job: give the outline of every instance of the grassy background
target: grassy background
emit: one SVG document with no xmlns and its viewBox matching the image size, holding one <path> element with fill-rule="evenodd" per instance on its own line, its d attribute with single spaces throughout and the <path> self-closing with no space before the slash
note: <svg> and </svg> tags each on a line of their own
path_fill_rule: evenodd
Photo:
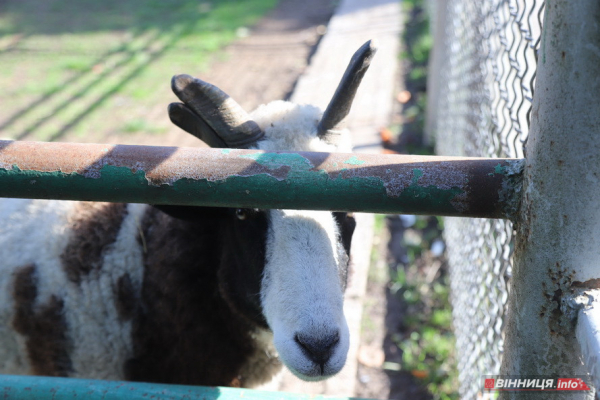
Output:
<svg viewBox="0 0 600 400">
<path fill-rule="evenodd" d="M 170 91 L 170 77 L 176 73 L 200 74 L 225 45 L 231 42 L 244 27 L 251 25 L 276 4 L 277 0 L 216 0 L 210 1 L 182 0 L 5 0 L 0 2 L 0 128 L 0 138 L 39 140 L 103 141 L 111 137 L 122 136 L 141 131 L 151 134 L 160 134 L 173 129 L 166 114 L 166 105 L 174 98 Z"/>
</svg>

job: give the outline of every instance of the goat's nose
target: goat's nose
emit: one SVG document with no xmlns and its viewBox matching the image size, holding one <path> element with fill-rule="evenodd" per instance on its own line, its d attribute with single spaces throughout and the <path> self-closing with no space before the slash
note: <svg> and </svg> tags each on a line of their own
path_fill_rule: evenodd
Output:
<svg viewBox="0 0 600 400">
<path fill-rule="evenodd" d="M 295 335 L 294 339 L 302 349 L 305 355 L 321 367 L 322 371 L 325 364 L 331 356 L 335 347 L 341 338 L 338 331 L 334 332 L 326 335 L 313 336 L 299 333 Z"/>
</svg>

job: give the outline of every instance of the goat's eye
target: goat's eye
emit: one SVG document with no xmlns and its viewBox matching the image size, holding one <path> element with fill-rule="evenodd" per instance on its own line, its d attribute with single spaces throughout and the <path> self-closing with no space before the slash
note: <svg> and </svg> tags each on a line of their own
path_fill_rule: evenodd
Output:
<svg viewBox="0 0 600 400">
<path fill-rule="evenodd" d="M 235 213 L 237 218 L 240 220 L 244 220 L 247 218 L 247 214 L 246 210 L 242 209 L 236 209 Z"/>
</svg>

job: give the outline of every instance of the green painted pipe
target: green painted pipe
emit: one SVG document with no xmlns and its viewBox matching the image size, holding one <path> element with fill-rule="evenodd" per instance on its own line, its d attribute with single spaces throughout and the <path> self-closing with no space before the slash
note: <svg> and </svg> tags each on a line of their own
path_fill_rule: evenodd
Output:
<svg viewBox="0 0 600 400">
<path fill-rule="evenodd" d="M 342 397 L 331 397 L 316 395 L 295 394 L 282 392 L 270 392 L 245 389 L 218 387 L 207 387 L 130 382 L 93 380 L 68 378 L 0 375 L 0 398 L 7 399 L 32 400 L 69 400 L 74 399 L 97 400 L 146 400 L 150 399 L 159 400 L 224 400 L 233 399 L 256 400 L 349 400 L 354 398 Z"/>
<path fill-rule="evenodd" d="M 500 218 L 510 218 L 518 208 L 523 161 L 516 159 L 492 159 L 394 155 L 293 152 L 265 152 L 254 150 L 218 149 L 0 141 L 0 197 L 10 197 L 211 206 L 350 211 Z"/>
</svg>

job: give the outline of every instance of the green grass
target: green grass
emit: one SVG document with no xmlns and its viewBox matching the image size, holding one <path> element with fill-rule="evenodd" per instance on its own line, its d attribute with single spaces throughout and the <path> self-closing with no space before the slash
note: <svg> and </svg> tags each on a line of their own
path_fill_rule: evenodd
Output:
<svg viewBox="0 0 600 400">
<path fill-rule="evenodd" d="M 406 267 L 400 266 L 395 270 L 395 275 L 391 277 L 390 288 L 391 293 L 403 300 L 406 307 L 406 314 L 401 332 L 393 336 L 393 340 L 402 352 L 402 362 L 396 369 L 411 373 L 432 394 L 434 399 L 445 400 L 458 399 L 458 373 L 456 367 L 455 339 L 452 329 L 452 317 L 449 299 L 449 278 L 445 268 L 441 267 L 436 277 L 430 277 L 429 273 L 434 262 L 444 262 L 429 253 L 433 241 L 440 238 L 443 226 L 441 218 L 431 217 L 417 217 L 416 223 L 407 231 L 410 235 L 405 234 L 404 244 L 408 250 L 408 263 Z"/>
<path fill-rule="evenodd" d="M 381 248 L 378 243 L 386 237 L 382 234 L 386 228 L 386 216 L 382 214 L 374 214 L 374 224 L 373 229 L 374 241 L 371 248 L 370 261 L 370 267 L 368 271 L 368 280 L 371 282 L 382 285 L 387 284 L 388 279 L 387 272 L 378 268 L 377 269 L 377 264 L 381 258 L 380 252 Z M 364 316 L 368 318 L 368 315 Z"/>
<path fill-rule="evenodd" d="M 143 132 L 151 134 L 157 134 L 164 133 L 166 130 L 162 127 L 153 125 L 144 119 L 133 119 L 126 122 L 121 130 L 124 133 L 132 133 Z"/>
<path fill-rule="evenodd" d="M 170 79 L 173 74 L 186 73 L 198 76 L 207 69 L 211 59 L 226 45 L 236 38 L 236 29 L 254 24 L 268 10 L 276 4 L 277 0 L 217 0 L 200 2 L 196 0 L 105 0 L 5 0 L 0 17 L 0 88 L 0 105 L 0 138 L 47 140 L 100 139 L 149 127 L 154 134 L 172 129 L 165 110 L 167 104 L 175 98 L 170 92 Z"/>
</svg>

